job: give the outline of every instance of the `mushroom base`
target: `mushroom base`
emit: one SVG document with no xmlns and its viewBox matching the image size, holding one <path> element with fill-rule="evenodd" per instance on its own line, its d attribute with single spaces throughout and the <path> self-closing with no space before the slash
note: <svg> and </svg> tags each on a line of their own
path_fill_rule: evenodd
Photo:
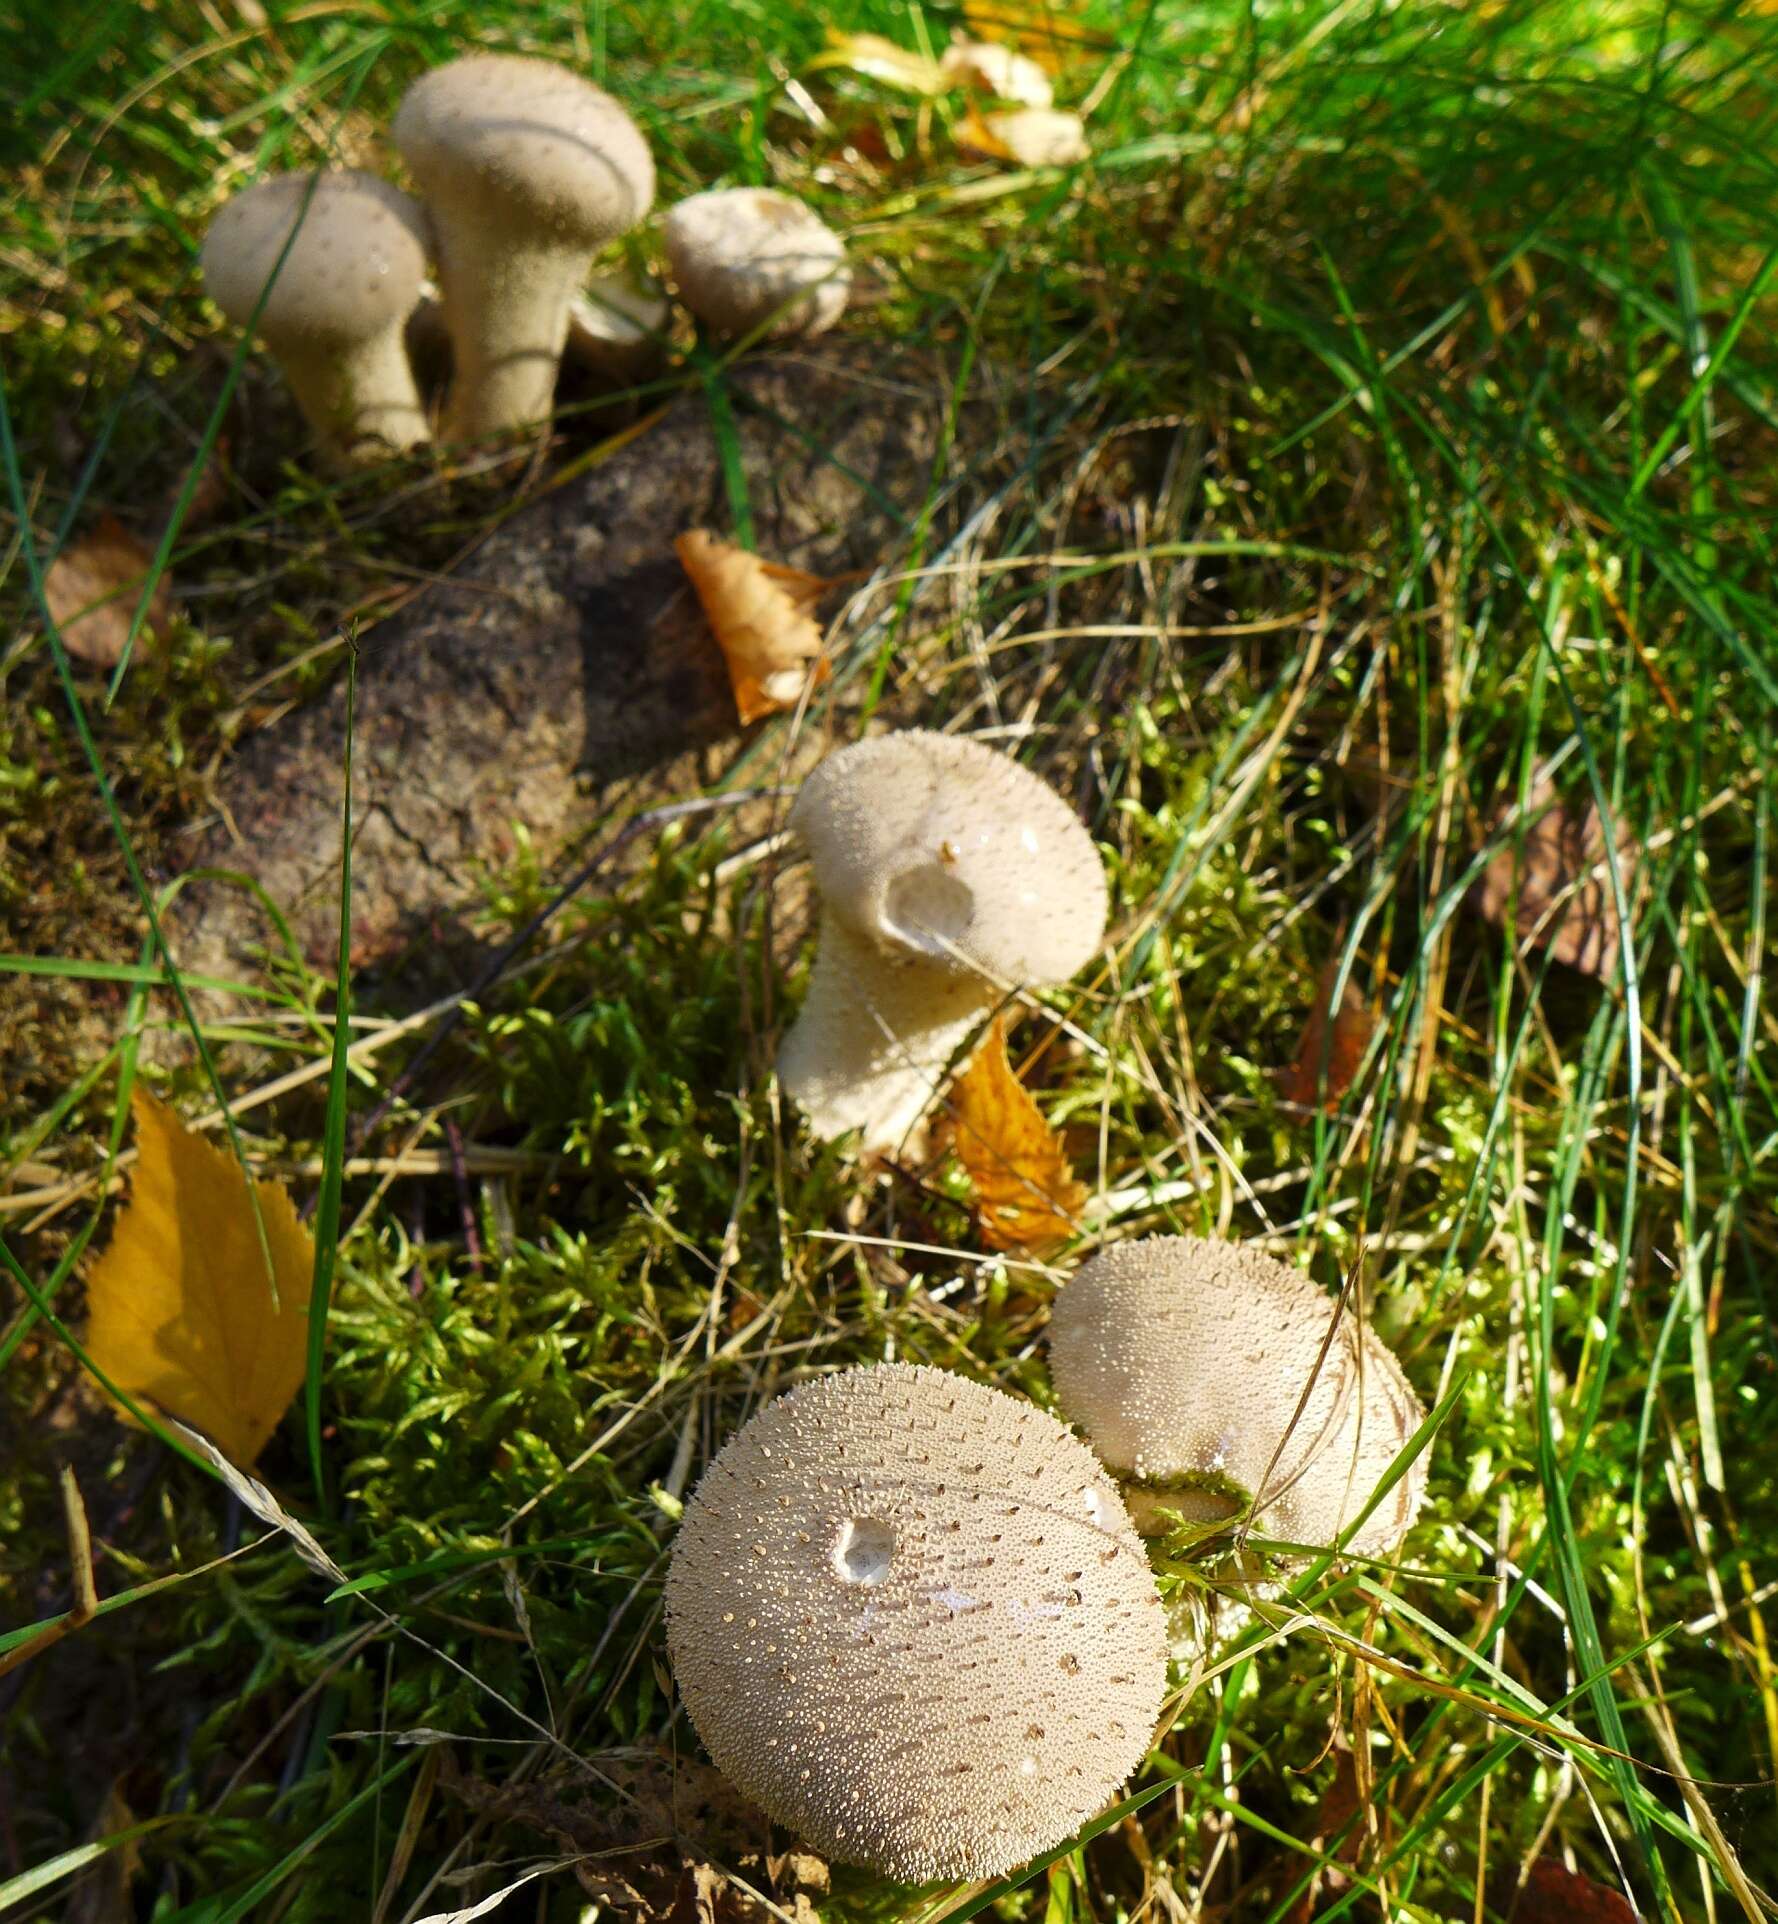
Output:
<svg viewBox="0 0 1778 1924">
<path fill-rule="evenodd" d="M 587 251 L 513 245 L 510 236 L 441 220 L 435 207 L 439 284 L 452 346 L 453 384 L 444 427 L 446 440 L 472 440 L 538 424 L 551 415 L 559 366 L 569 328 L 570 304 L 584 280 L 589 258 Z"/>
<path fill-rule="evenodd" d="M 288 341 L 276 343 L 283 372 L 298 405 L 317 434 L 324 457 L 336 468 L 359 466 L 430 441 L 430 429 L 407 356 L 403 328 L 398 325 L 351 346 L 293 352 Z"/>
<path fill-rule="evenodd" d="M 891 954 L 855 934 L 829 912 L 823 915 L 817 955 L 803 1009 L 781 1042 L 777 1064 L 779 1080 L 807 1117 L 812 1133 L 825 1140 L 858 1130 L 861 1150 L 890 1151 L 902 1144 L 935 1100 L 959 1051 L 998 998 L 998 989 L 982 978 Z"/>
</svg>

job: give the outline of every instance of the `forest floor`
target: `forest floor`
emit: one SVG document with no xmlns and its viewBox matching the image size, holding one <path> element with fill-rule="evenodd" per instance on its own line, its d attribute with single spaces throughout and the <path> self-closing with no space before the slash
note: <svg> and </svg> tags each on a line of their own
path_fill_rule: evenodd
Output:
<svg viewBox="0 0 1778 1924">
<path fill-rule="evenodd" d="M 1778 649 L 1771 532 L 1778 507 L 1778 15 L 1752 6 L 1228 0 L 803 4 L 315 6 L 245 0 L 54 10 L 37 0 L 0 50 L 0 101 L 24 166 L 0 231 L 0 598 L 0 1663 L 71 1602 L 62 1470 L 83 1494 L 106 1614 L 0 1676 L 0 1910 L 21 1917 L 408 1921 L 475 1902 L 548 1862 L 498 1913 L 556 1921 L 617 1910 L 803 1918 L 1236 1919 L 1624 1917 L 1778 1915 L 1777 1022 L 1765 992 Z M 807 1138 L 770 1073 L 812 949 L 803 876 L 770 827 L 739 806 L 640 828 L 621 862 L 563 894 L 591 844 L 511 841 L 455 906 L 497 972 L 430 957 L 430 1017 L 403 1023 L 399 968 L 362 983 L 345 1073 L 334 1057 L 332 968 L 279 958 L 254 1014 L 211 1023 L 208 1065 L 163 1044 L 180 1019 L 147 917 L 241 759 L 379 648 L 379 626 L 573 476 L 647 449 L 661 408 L 708 408 L 718 526 L 773 525 L 753 467 L 728 458 L 738 369 L 684 331 L 665 373 L 621 408 L 572 390 L 546 453 L 320 477 L 274 371 L 201 299 L 196 252 L 215 207 L 255 173 L 332 160 L 397 174 L 387 124 L 412 78 L 474 44 L 544 53 L 610 87 L 648 132 L 665 204 L 708 185 L 777 184 L 845 232 L 857 280 L 838 351 L 917 357 L 931 460 L 846 588 L 831 679 L 809 706 L 713 750 L 698 792 L 769 799 L 790 759 L 884 717 L 982 737 L 1067 795 L 1102 847 L 1114 897 L 1106 949 L 1075 987 L 1020 998 L 1011 1043 L 1088 1191 L 1072 1241 L 1037 1258 L 993 1250 L 949 1156 L 870 1167 Z M 1042 1339 L 1052 1291 L 1092 1248 L 1152 1232 L 1252 1239 L 1334 1288 L 1352 1276 L 1437 1424 L 1424 1509 L 1397 1562 L 1324 1568 L 1298 1590 L 1289 1636 L 1256 1621 L 1178 1685 L 1172 1725 L 1131 1786 L 1142 1807 L 1023 1881 L 922 1892 L 729 1844 L 718 1875 L 660 1842 L 697 1753 L 665 1666 L 659 1591 L 680 1505 L 713 1451 L 757 1405 L 811 1372 L 884 1357 L 938 1364 L 1053 1407 Z M 116 1417 L 79 1360 L 87 1260 L 110 1232 L 137 1081 L 195 1123 L 226 1108 L 244 1158 L 308 1207 L 344 1173 L 319 1410 L 320 1492 L 299 1400 L 256 1471 L 363 1589 L 343 1597 L 219 1483 Z M 970 147 L 961 97 L 909 92 L 843 36 L 871 32 L 928 55 L 966 26 L 1038 54 L 1087 128 L 1088 161 L 1027 169 Z M 32 585 L 59 549 L 104 531 L 164 551 L 168 597 L 116 672 L 70 657 Z M 1520 850 L 1521 894 L 1580 880 L 1537 822 L 1553 802 L 1621 852 L 1566 904 L 1566 942 L 1540 944 L 1482 906 L 1489 862 Z M 1338 994 L 1326 1091 L 1302 1038 Z"/>
</svg>

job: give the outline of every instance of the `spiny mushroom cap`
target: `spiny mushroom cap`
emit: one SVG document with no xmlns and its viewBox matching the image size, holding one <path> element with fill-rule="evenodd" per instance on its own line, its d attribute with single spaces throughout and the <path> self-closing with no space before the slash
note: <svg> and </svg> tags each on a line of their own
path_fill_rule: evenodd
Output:
<svg viewBox="0 0 1778 1924">
<path fill-rule="evenodd" d="M 1260 1498 L 1254 1523 L 1261 1534 L 1312 1545 L 1331 1544 L 1363 1507 L 1425 1413 L 1392 1354 L 1372 1331 L 1342 1311 L 1332 1344 L 1327 1342 L 1338 1304 L 1301 1273 L 1241 1244 L 1162 1236 L 1118 1245 L 1090 1259 L 1057 1294 L 1049 1327 L 1052 1376 L 1064 1413 L 1087 1434 L 1101 1459 L 1167 1505 L 1201 1518 L 1233 1514 L 1248 1495 Z M 1407 1533 L 1424 1493 L 1423 1457 L 1397 1482 L 1348 1547 L 1358 1555 L 1389 1554 Z"/>
<path fill-rule="evenodd" d="M 429 199 L 478 209 L 487 218 L 538 227 L 564 248 L 593 248 L 638 223 L 652 203 L 655 181 L 652 156 L 640 130 L 616 99 L 562 66 L 522 55 L 480 54 L 460 58 L 421 77 L 402 99 L 393 130 L 396 145 Z"/>
<path fill-rule="evenodd" d="M 743 334 L 764 326 L 768 338 L 816 334 L 832 326 L 844 311 L 850 282 L 842 241 L 814 212 L 790 196 L 770 189 L 739 188 L 701 192 L 674 205 L 663 218 L 661 239 L 684 306 L 719 334 Z"/>
<path fill-rule="evenodd" d="M 666 1583 L 668 1641 L 679 1690 L 712 1759 L 744 1793 L 824 1853 L 907 1880 L 998 1875 L 1063 1840 L 1096 1813 L 1146 1753 L 1167 1681 L 1163 1615 L 1142 1546 L 1110 1481 L 1080 1442 L 1038 1408 L 934 1368 L 887 1364 L 816 1379 L 768 1405 L 727 1442 L 686 1507 Z"/>
<path fill-rule="evenodd" d="M 1061 797 L 1010 757 L 970 740 L 917 729 L 874 738 L 837 750 L 806 778 L 788 819 L 810 853 L 814 877 L 827 912 L 890 956 L 1005 982 L 1052 983 L 1067 980 L 1093 956 L 1103 932 L 1109 902 L 1101 859 L 1091 837 Z"/>
<path fill-rule="evenodd" d="M 372 336 L 402 320 L 417 303 L 425 271 L 427 240 L 423 211 L 414 199 L 376 177 L 353 171 L 276 175 L 253 185 L 228 202 L 213 218 L 200 255 L 206 289 L 214 304 L 239 325 L 248 322 L 268 281 L 277 273 L 260 315 L 260 330 L 269 342 L 343 343 Z M 279 267 L 280 256 L 295 227 L 296 236 Z"/>
</svg>

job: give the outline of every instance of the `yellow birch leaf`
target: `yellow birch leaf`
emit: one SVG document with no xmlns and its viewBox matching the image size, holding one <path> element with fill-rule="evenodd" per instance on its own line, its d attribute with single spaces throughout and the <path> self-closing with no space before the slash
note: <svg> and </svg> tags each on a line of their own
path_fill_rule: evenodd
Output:
<svg viewBox="0 0 1778 1924">
<path fill-rule="evenodd" d="M 831 670 L 821 656 L 822 628 L 810 612 L 830 584 L 821 577 L 767 561 L 699 528 L 678 537 L 674 546 L 725 659 L 740 721 L 746 724 L 766 714 L 795 707 L 806 687 L 826 681 Z"/>
<path fill-rule="evenodd" d="M 89 1271 L 87 1348 L 111 1382 L 205 1433 L 238 1466 L 252 1465 L 301 1385 L 305 1370 L 313 1243 L 282 1186 L 269 1180 L 254 1184 L 276 1279 L 275 1301 L 244 1176 L 232 1156 L 187 1129 L 171 1110 L 138 1089 L 132 1101 L 139 1155 L 129 1194 L 106 1250 Z"/>
<path fill-rule="evenodd" d="M 993 1248 L 1029 1247 L 1070 1235 L 1088 1190 L 1071 1173 L 1059 1140 L 1013 1072 L 1007 1054 L 1003 1019 L 996 1018 L 967 1068 L 955 1083 L 951 1098 L 955 1149 L 974 1190 L 982 1238 Z"/>
</svg>

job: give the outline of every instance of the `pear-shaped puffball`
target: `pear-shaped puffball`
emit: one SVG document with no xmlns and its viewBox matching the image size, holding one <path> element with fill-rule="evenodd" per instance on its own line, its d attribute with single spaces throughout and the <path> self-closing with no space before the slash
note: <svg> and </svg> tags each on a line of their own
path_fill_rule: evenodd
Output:
<svg viewBox="0 0 1778 1924">
<path fill-rule="evenodd" d="M 833 326 L 844 310 L 850 282 L 842 241 L 810 209 L 788 195 L 769 189 L 740 188 L 702 192 L 674 205 L 663 218 L 662 240 L 681 301 L 715 333 L 733 336 L 759 332 L 768 339 L 816 335 Z"/>
<path fill-rule="evenodd" d="M 212 220 L 201 254 L 206 291 L 219 308 L 238 325 L 256 321 L 258 333 L 279 364 L 328 461 L 339 467 L 427 441 L 428 427 L 405 352 L 404 323 L 420 299 L 428 244 L 422 209 L 410 197 L 367 173 L 339 172 L 281 174 L 261 181 L 230 200 Z"/>
<path fill-rule="evenodd" d="M 1060 797 L 1007 755 L 965 739 L 917 730 L 873 738 L 831 754 L 805 781 L 788 820 L 807 848 L 823 904 L 820 944 L 804 1008 L 779 1049 L 778 1076 L 820 1137 L 858 1129 L 865 1149 L 893 1149 L 923 1115 L 967 1035 L 1009 987 L 1064 982 L 1091 958 L 1103 933 L 1108 903 L 1102 863 L 1091 837 Z"/>
<path fill-rule="evenodd" d="M 563 66 L 526 56 L 476 53 L 425 74 L 405 95 L 394 122 L 394 140 L 425 196 L 436 238 L 438 272 L 453 351 L 454 384 L 447 431 L 453 438 L 473 438 L 547 419 L 573 301 L 597 249 L 641 219 L 653 201 L 655 175 L 645 137 L 615 99 Z"/>
<path fill-rule="evenodd" d="M 1251 1498 L 1256 1533 L 1306 1545 L 1331 1545 L 1367 1502 L 1425 1413 L 1390 1349 L 1301 1273 L 1241 1244 L 1164 1236 L 1117 1245 L 1088 1260 L 1056 1296 L 1049 1330 L 1052 1377 L 1064 1412 L 1088 1437 L 1099 1457 L 1123 1479 L 1138 1517 L 1155 1504 L 1204 1520 L 1235 1514 Z M 1388 1556 L 1407 1534 L 1425 1491 L 1423 1457 L 1392 1488 L 1347 1547 L 1356 1555 Z"/>
<path fill-rule="evenodd" d="M 666 1583 L 668 1639 L 678 1690 L 713 1760 L 744 1794 L 823 1853 L 906 1880 L 993 1877 L 1066 1840 L 1103 1806 L 1145 1754 L 1166 1690 L 1164 1619 L 1146 1558 L 1112 1485 L 1086 1448 L 1044 1411 L 935 1368 L 888 1364 L 815 1379 L 761 1410 L 717 1455 L 685 1511 Z"/>
</svg>

